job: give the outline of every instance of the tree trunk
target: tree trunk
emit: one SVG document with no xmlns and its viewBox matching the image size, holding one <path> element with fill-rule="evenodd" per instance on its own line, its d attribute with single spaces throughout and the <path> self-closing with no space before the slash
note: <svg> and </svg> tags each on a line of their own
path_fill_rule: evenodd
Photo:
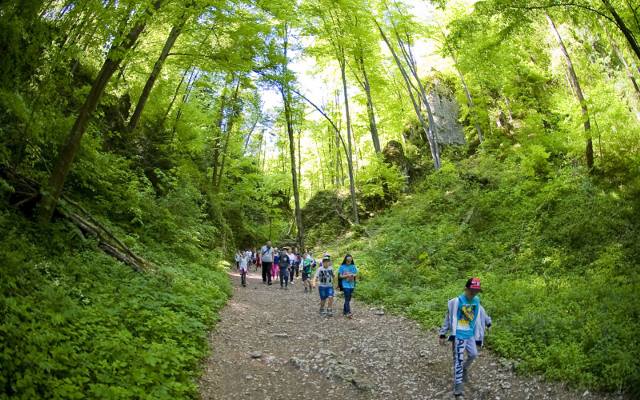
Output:
<svg viewBox="0 0 640 400">
<path fill-rule="evenodd" d="M 233 78 L 233 74 L 229 72 L 225 79 L 225 84 L 220 99 L 220 105 L 216 122 L 216 126 L 214 130 L 214 134 L 212 146 L 213 146 L 212 161 L 212 187 L 214 191 L 217 186 L 217 182 L 219 165 L 220 147 L 223 134 L 224 118 L 224 114 L 227 106 L 228 86 L 231 82 Z"/>
<path fill-rule="evenodd" d="M 367 111 L 369 122 L 370 131 L 375 152 L 380 154 L 381 150 L 381 147 L 375 118 L 375 114 L 373 104 L 370 85 L 366 71 L 364 60 L 361 53 L 358 58 L 358 65 L 363 78 L 362 83 L 363 88 L 365 92 L 367 101 Z"/>
<path fill-rule="evenodd" d="M 586 140 L 586 147 L 585 152 L 587 168 L 591 171 L 594 165 L 594 159 L 591 127 L 587 105 L 578 79 L 576 74 L 569 54 L 565 46 L 562 38 L 549 14 L 545 14 L 547 19 L 561 50 L 566 62 L 570 81 L 581 107 Z"/>
<path fill-rule="evenodd" d="M 457 58 L 447 39 L 446 35 L 442 31 L 442 35 L 446 46 L 449 51 L 454 62 L 454 67 L 461 81 L 465 95 L 467 100 L 467 104 L 470 110 L 476 131 L 477 131 L 479 142 L 482 143 L 484 139 L 484 137 L 478 118 L 477 110 L 476 110 L 472 95 L 467 85 L 463 74 L 459 67 Z"/>
<path fill-rule="evenodd" d="M 87 128 L 93 114 L 110 79 L 117 69 L 126 53 L 133 47 L 146 25 L 146 19 L 143 19 L 134 26 L 125 37 L 123 41 L 111 47 L 108 55 L 81 108 L 73 126 L 70 131 L 66 143 L 62 148 L 43 194 L 38 211 L 38 218 L 41 223 L 48 223 L 52 217 L 63 188 L 65 180 L 80 146 L 81 140 Z M 154 11 L 160 7 L 162 1 L 158 0 L 153 5 Z"/>
<path fill-rule="evenodd" d="M 429 123 L 428 132 L 428 137 L 434 162 L 436 169 L 439 169 L 441 164 L 439 148 L 437 140 L 436 128 L 436 124 L 426 91 L 418 75 L 416 63 L 408 43 L 406 44 L 400 37 L 397 31 L 394 29 L 398 43 L 405 59 L 405 61 L 418 87 L 418 92 L 427 113 Z"/>
<path fill-rule="evenodd" d="M 640 100 L 640 88 L 638 85 L 637 81 L 622 52 L 616 43 L 614 39 L 605 27 L 605 31 L 608 38 L 614 51 L 620 62 L 623 66 L 627 75 L 631 82 L 637 96 Z"/>
<path fill-rule="evenodd" d="M 356 197 L 353 161 L 351 124 L 349 102 L 347 89 L 346 70 L 346 62 L 344 54 L 342 50 L 341 59 L 339 59 L 343 89 L 347 136 L 347 154 L 346 154 L 348 170 L 352 211 L 355 224 L 359 224 L 359 220 Z"/>
<path fill-rule="evenodd" d="M 376 20 L 375 22 L 382 37 L 390 51 L 398 68 L 400 71 L 404 81 L 415 112 L 423 129 L 423 134 L 421 135 L 423 139 L 430 147 L 435 169 L 438 170 L 440 167 L 440 160 L 437 148 L 432 137 L 430 129 L 425 121 L 420 108 L 413 93 L 413 89 L 408 75 L 390 42 L 386 35 Z"/>
<path fill-rule="evenodd" d="M 602 0 L 602 2 L 607 10 L 608 10 L 613 17 L 615 21 L 617 26 L 624 35 L 633 51 L 638 59 L 640 60 L 640 47 L 637 42 L 632 32 L 626 25 L 624 21 L 615 9 L 609 0 Z"/>
<path fill-rule="evenodd" d="M 138 101 L 135 109 L 129 121 L 128 128 L 129 132 L 134 131 L 139 121 L 152 89 L 162 69 L 164 63 L 170 51 L 180 34 L 185 23 L 184 19 L 176 25 L 173 26 L 166 40 L 160 55 L 156 61 L 152 70 L 146 82 Z"/>
<path fill-rule="evenodd" d="M 225 139 L 224 145 L 222 149 L 222 159 L 220 163 L 218 176 L 215 188 L 216 192 L 219 192 L 219 190 L 223 174 L 227 156 L 228 148 L 233 128 L 237 119 L 239 116 L 241 109 L 238 99 L 241 79 L 240 81 L 239 77 L 236 86 L 232 100 L 232 112 L 227 122 L 224 133 Z"/>
<path fill-rule="evenodd" d="M 160 126 L 163 126 L 177 98 L 181 88 L 188 74 L 189 76 L 189 81 L 190 81 L 195 70 L 195 68 L 191 69 L 191 67 L 188 67 L 181 76 L 180 82 L 176 87 L 174 94 L 162 118 Z"/>
<path fill-rule="evenodd" d="M 280 89 L 283 101 L 288 139 L 289 143 L 290 161 L 290 166 L 295 207 L 295 217 L 297 229 L 297 243 L 298 247 L 302 252 L 304 248 L 304 231 L 300 201 L 298 178 L 296 166 L 296 159 L 295 142 L 293 124 L 293 117 L 291 108 L 292 98 L 287 74 L 288 64 L 288 28 L 285 24 L 284 40 L 283 43 L 284 63 L 283 74 Z"/>
</svg>

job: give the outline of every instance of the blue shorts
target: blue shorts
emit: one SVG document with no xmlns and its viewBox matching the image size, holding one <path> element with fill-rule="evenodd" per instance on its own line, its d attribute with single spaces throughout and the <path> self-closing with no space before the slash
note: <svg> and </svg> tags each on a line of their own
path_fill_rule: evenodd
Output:
<svg viewBox="0 0 640 400">
<path fill-rule="evenodd" d="M 334 295 L 334 290 L 332 286 L 319 286 L 318 289 L 321 301 L 322 300 L 324 300 L 329 297 L 333 297 Z"/>
</svg>

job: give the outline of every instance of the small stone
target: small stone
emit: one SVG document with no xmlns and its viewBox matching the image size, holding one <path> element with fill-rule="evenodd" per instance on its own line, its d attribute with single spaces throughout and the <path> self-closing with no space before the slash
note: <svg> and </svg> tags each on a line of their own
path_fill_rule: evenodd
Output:
<svg viewBox="0 0 640 400">
<path fill-rule="evenodd" d="M 253 376 L 251 375 L 246 375 L 245 378 L 247 380 L 252 380 L 253 378 Z"/>
<path fill-rule="evenodd" d="M 382 310 L 377 310 L 373 312 L 375 313 L 373 314 L 380 316 L 385 315 L 385 312 Z"/>
<path fill-rule="evenodd" d="M 502 388 L 506 390 L 511 388 L 511 384 L 507 382 L 502 382 L 500 385 Z"/>
<path fill-rule="evenodd" d="M 259 351 L 254 351 L 250 353 L 251 358 L 256 359 L 258 359 L 262 357 L 263 355 L 263 353 Z"/>
<path fill-rule="evenodd" d="M 287 333 L 283 332 L 284 333 L 279 333 L 273 334 L 273 337 L 282 338 L 287 338 L 290 336 Z"/>
<path fill-rule="evenodd" d="M 587 390 L 583 393 L 582 397 L 585 397 L 589 396 L 590 392 Z"/>
</svg>

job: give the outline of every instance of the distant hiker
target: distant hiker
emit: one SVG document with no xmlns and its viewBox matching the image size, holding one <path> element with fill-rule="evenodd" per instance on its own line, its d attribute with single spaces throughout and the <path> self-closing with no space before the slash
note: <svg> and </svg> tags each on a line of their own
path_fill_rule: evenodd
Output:
<svg viewBox="0 0 640 400">
<path fill-rule="evenodd" d="M 272 285 L 271 278 L 271 271 L 273 260 L 273 255 L 274 251 L 271 245 L 271 241 L 267 241 L 266 245 L 261 248 L 261 256 L 262 264 L 261 262 L 262 270 L 262 279 L 264 284 Z"/>
<path fill-rule="evenodd" d="M 295 275 L 296 278 L 300 276 L 300 269 L 302 258 L 300 253 L 297 249 L 293 251 L 295 258 L 295 263 L 293 264 L 293 268 Z"/>
<path fill-rule="evenodd" d="M 333 316 L 333 299 L 334 295 L 333 280 L 334 276 L 331 261 L 330 254 L 325 254 L 322 259 L 322 263 L 315 273 L 314 284 L 317 284 L 320 297 L 320 315 Z M 326 310 L 325 307 L 325 302 L 326 304 Z"/>
<path fill-rule="evenodd" d="M 305 293 L 310 292 L 312 287 L 311 276 L 312 278 L 312 259 L 309 253 L 305 253 L 304 257 L 302 261 L 302 270 L 301 275 Z"/>
<path fill-rule="evenodd" d="M 272 280 L 279 278 L 279 264 L 280 254 L 278 248 L 276 248 L 274 252 L 273 261 L 273 263 L 271 267 L 271 276 Z"/>
<path fill-rule="evenodd" d="M 341 285 L 342 290 L 344 294 L 344 300 L 343 315 L 348 318 L 352 318 L 350 303 L 355 286 L 358 271 L 351 255 L 347 254 L 344 258 L 342 263 L 338 270 L 339 282 Z"/>
<path fill-rule="evenodd" d="M 248 269 L 248 265 L 250 261 L 250 253 L 246 252 L 244 253 L 243 253 L 239 260 L 239 270 L 241 278 L 241 285 L 246 288 L 246 280 Z"/>
<path fill-rule="evenodd" d="M 283 288 L 288 289 L 290 259 L 286 248 L 279 254 L 279 273 L 280 287 Z"/>
<path fill-rule="evenodd" d="M 464 385 L 469 379 L 469 368 L 478 354 L 477 347 L 482 345 L 484 338 L 485 327 L 491 327 L 491 320 L 484 309 L 480 304 L 478 294 L 481 290 L 480 278 L 470 278 L 466 283 L 464 291 L 461 295 L 448 301 L 448 309 L 442 326 L 439 333 L 440 343 L 444 344 L 448 333 L 448 340 L 452 342 L 453 358 L 453 374 L 454 378 L 453 393 L 456 398 L 462 398 L 464 394 Z M 467 354 L 466 362 L 464 358 L 465 350 Z"/>
<path fill-rule="evenodd" d="M 289 273 L 289 280 L 292 286 L 294 284 L 295 272 L 297 260 L 297 256 L 296 256 L 294 251 L 287 251 L 290 260 Z"/>
<path fill-rule="evenodd" d="M 241 257 L 242 259 L 242 254 L 240 250 L 237 250 L 234 257 L 236 266 L 236 271 L 240 270 L 239 269 L 240 263 Z"/>
<path fill-rule="evenodd" d="M 255 264 L 256 272 L 259 270 L 257 269 L 262 267 L 261 251 L 256 251 L 255 254 Z"/>
</svg>

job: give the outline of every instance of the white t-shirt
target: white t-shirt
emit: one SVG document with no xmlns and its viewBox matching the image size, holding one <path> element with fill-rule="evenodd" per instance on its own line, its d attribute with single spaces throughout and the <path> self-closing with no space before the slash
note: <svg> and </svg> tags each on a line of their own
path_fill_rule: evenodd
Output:
<svg viewBox="0 0 640 400">
<path fill-rule="evenodd" d="M 334 276 L 332 267 L 325 268 L 322 264 L 316 271 L 315 278 L 317 281 L 319 287 L 333 287 L 333 278 Z"/>
<path fill-rule="evenodd" d="M 268 249 L 266 245 L 261 248 L 261 253 L 262 261 L 265 262 L 273 262 L 273 247 L 269 247 Z"/>
<path fill-rule="evenodd" d="M 240 259 L 239 264 L 239 268 L 242 270 L 247 271 L 248 267 L 248 263 L 249 259 L 246 255 L 243 255 Z"/>
</svg>

